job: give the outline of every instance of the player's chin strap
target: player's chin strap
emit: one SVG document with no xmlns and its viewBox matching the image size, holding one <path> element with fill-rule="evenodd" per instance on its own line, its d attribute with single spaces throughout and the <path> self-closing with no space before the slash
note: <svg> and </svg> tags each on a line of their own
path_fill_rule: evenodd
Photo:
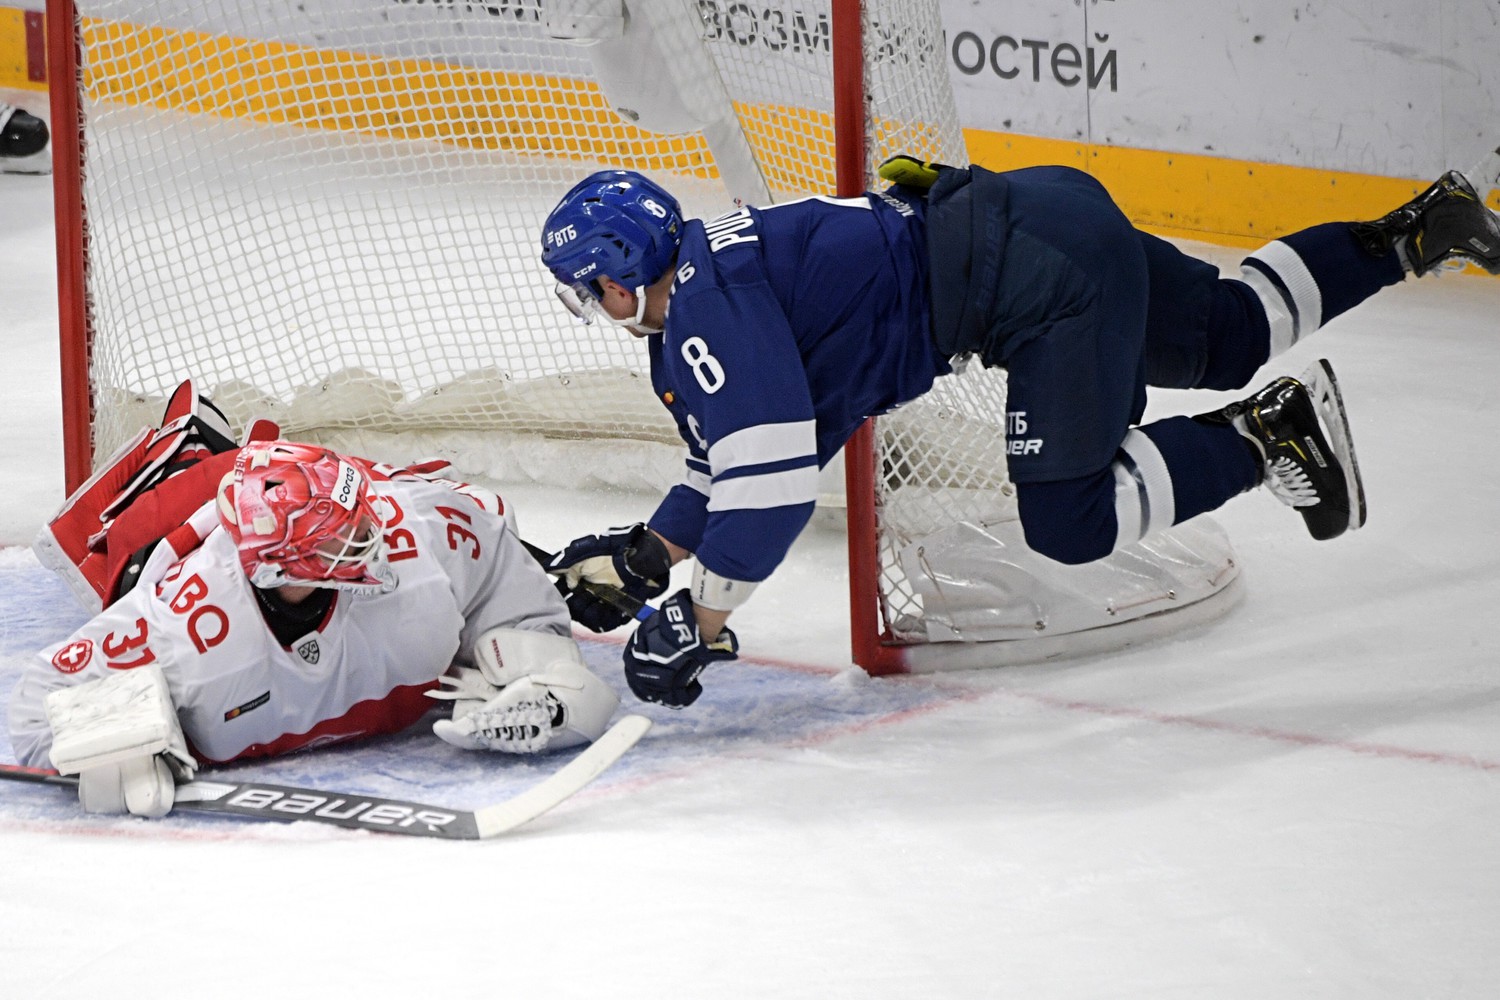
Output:
<svg viewBox="0 0 1500 1000">
<path fill-rule="evenodd" d="M 634 290 L 636 302 L 636 310 L 633 316 L 626 319 L 617 319 L 607 313 L 600 303 L 595 310 L 595 314 L 614 326 L 621 328 L 633 333 L 646 334 L 656 334 L 662 332 L 662 328 L 649 326 L 644 323 L 644 314 L 647 306 L 646 285 L 641 285 Z"/>
</svg>

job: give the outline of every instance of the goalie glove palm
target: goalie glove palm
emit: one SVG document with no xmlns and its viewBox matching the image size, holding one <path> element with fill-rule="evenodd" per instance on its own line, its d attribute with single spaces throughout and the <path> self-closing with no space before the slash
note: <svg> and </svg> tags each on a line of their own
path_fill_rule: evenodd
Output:
<svg viewBox="0 0 1500 1000">
<path fill-rule="evenodd" d="M 610 631 L 632 620 L 631 614 L 579 587 L 580 581 L 616 588 L 641 601 L 658 596 L 666 591 L 672 559 L 661 541 L 643 522 L 575 539 L 545 565 L 547 572 L 559 575 L 558 588 L 566 599 L 572 620 L 595 632 Z"/>
<path fill-rule="evenodd" d="M 575 747 L 596 739 L 605 732 L 619 701 L 617 693 L 584 666 L 580 652 L 571 636 L 496 626 L 478 637 L 472 651 L 477 666 L 456 666 L 440 680 L 441 689 L 428 692 L 430 697 L 453 702 L 452 719 L 436 721 L 433 732 L 446 742 L 464 749 L 520 753 Z"/>
<path fill-rule="evenodd" d="M 734 632 L 725 627 L 713 642 L 705 643 L 698 630 L 689 589 L 683 589 L 667 601 L 637 629 L 624 651 L 625 674 L 630 689 L 640 699 L 679 709 L 691 704 L 703 693 L 698 677 L 709 663 L 737 659 L 738 645 Z"/>
<path fill-rule="evenodd" d="M 488 750 L 511 753 L 534 753 L 546 748 L 551 741 L 555 714 L 561 711 L 558 703 L 545 686 L 528 677 L 512 682 L 497 692 L 474 668 L 459 668 L 456 674 L 441 678 L 442 690 L 430 692 L 431 697 L 455 702 L 453 718 L 434 722 L 433 732 L 445 742 L 463 749 Z"/>
</svg>

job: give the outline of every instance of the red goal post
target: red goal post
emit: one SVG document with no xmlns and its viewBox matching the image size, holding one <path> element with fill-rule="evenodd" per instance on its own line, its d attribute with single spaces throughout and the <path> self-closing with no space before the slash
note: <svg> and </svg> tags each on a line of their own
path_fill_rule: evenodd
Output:
<svg viewBox="0 0 1500 1000">
<path fill-rule="evenodd" d="M 160 412 L 161 401 L 181 377 L 193 375 L 238 426 L 265 414 L 291 435 L 398 461 L 419 451 L 476 456 L 470 472 L 509 478 L 577 449 L 592 473 L 629 447 L 629 465 L 678 470 L 676 433 L 649 389 L 641 346 L 577 326 L 556 304 L 535 250 L 541 220 L 559 195 L 590 169 L 625 165 L 663 179 L 699 217 L 813 193 L 856 194 L 873 184 L 875 164 L 895 151 L 961 163 L 967 159 L 949 79 L 938 0 L 441 0 L 307 0 L 288 6 L 238 0 L 48 0 L 66 462 L 69 489 L 89 476 L 92 462 Z M 873 673 L 1003 663 L 1113 645 L 1159 630 L 1164 610 L 1222 608 L 1235 574 L 1228 546 L 1211 526 L 1150 545 L 1103 572 L 1066 573 L 1023 550 L 1004 472 L 1004 380 L 999 372 L 969 371 L 861 431 L 846 450 L 846 481 L 849 535 L 853 659 Z M 529 448 L 547 459 L 520 463 L 499 448 Z"/>
</svg>

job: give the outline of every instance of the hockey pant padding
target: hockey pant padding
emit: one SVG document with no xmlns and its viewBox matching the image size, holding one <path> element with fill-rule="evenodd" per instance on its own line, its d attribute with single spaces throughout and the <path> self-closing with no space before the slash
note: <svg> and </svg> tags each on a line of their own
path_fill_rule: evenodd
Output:
<svg viewBox="0 0 1500 1000">
<path fill-rule="evenodd" d="M 1095 561 L 1156 531 L 1218 507 L 1232 497 L 1253 488 L 1259 481 L 1259 469 L 1245 441 L 1232 427 L 1206 425 L 1185 417 L 1175 417 L 1130 430 L 1111 465 L 1098 473 L 1066 480 L 1016 485 L 1020 518 L 1028 546 L 1044 556 L 1069 565 Z"/>
<path fill-rule="evenodd" d="M 1143 352 L 1143 369 L 1146 385 L 1170 388 L 1238 389 L 1244 386 L 1269 357 L 1270 334 L 1264 308 L 1255 292 L 1242 281 L 1220 278 L 1218 267 L 1184 253 L 1166 241 L 1143 232 L 1138 236 L 1148 264 L 1149 296 Z"/>
</svg>

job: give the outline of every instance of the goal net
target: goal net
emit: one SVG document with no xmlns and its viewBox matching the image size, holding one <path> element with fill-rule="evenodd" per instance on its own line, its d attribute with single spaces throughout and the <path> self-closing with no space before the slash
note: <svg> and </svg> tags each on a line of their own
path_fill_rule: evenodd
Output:
<svg viewBox="0 0 1500 1000">
<path fill-rule="evenodd" d="M 643 344 L 578 324 L 558 304 L 538 256 L 541 221 L 561 194 L 592 169 L 626 166 L 658 177 L 699 217 L 813 193 L 852 193 L 872 183 L 874 165 L 894 151 L 966 163 L 946 68 L 937 0 L 488 0 L 50 0 L 48 12 L 52 51 L 65 378 L 70 378 L 69 478 L 159 415 L 163 399 L 190 374 L 240 428 L 257 415 L 278 420 L 285 433 L 399 461 L 416 453 L 385 434 L 445 441 L 447 453 L 514 440 L 543 455 L 602 441 L 668 455 L 658 488 L 679 475 L 676 431 L 650 390 Z M 1106 565 L 1070 573 L 1023 550 L 1004 473 L 1004 376 L 974 367 L 857 438 L 851 523 L 857 656 L 870 670 L 919 669 L 945 658 L 909 655 L 917 647 L 973 648 L 975 640 L 1023 640 L 966 650 L 955 662 L 996 662 L 1054 654 L 1039 638 L 1088 632 L 1216 597 L 1235 576 L 1227 545 L 1211 526 L 1153 541 Z M 76 59 L 73 88 L 56 70 Z"/>
</svg>

